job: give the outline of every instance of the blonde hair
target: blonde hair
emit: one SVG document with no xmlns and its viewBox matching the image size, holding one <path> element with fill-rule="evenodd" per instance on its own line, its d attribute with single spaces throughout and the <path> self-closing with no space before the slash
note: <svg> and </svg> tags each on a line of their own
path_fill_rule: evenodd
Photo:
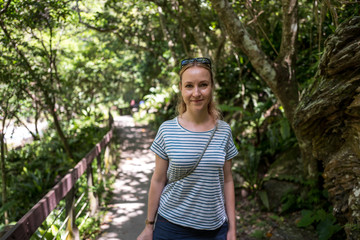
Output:
<svg viewBox="0 0 360 240">
<path fill-rule="evenodd" d="M 194 61 L 182 67 L 179 73 L 180 77 L 180 85 L 182 85 L 182 76 L 185 71 L 190 68 L 195 66 L 204 68 L 209 71 L 211 78 L 211 86 L 212 88 L 210 101 L 208 105 L 208 112 L 212 118 L 216 121 L 220 119 L 221 119 L 221 113 L 219 109 L 218 110 L 217 105 L 214 99 L 214 96 L 215 84 L 212 71 L 210 66 L 196 61 Z M 178 97 L 178 101 L 176 110 L 177 110 L 178 115 L 182 116 L 181 115 L 186 112 L 187 108 L 180 91 Z"/>
</svg>

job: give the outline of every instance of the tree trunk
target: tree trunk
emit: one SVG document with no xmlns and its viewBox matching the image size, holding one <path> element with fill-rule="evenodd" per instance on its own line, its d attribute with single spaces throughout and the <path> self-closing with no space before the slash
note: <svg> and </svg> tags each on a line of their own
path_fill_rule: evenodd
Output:
<svg viewBox="0 0 360 240">
<path fill-rule="evenodd" d="M 208 48 L 208 44 L 206 40 L 206 34 L 201 28 L 201 24 L 203 20 L 199 14 L 199 9 L 198 2 L 194 0 L 186 0 L 188 1 L 184 1 L 184 8 L 188 9 L 189 10 L 184 13 L 191 19 L 192 19 L 193 26 L 187 28 L 189 29 L 189 30 L 192 34 L 200 50 L 203 57 L 211 57 L 210 52 Z M 194 56 L 187 56 L 190 57 L 196 57 Z"/>
<path fill-rule="evenodd" d="M 283 23 L 282 26 L 282 38 L 279 55 L 274 62 L 269 59 L 257 43 L 247 31 L 244 25 L 243 25 L 227 0 L 212 0 L 213 7 L 219 15 L 220 19 L 224 25 L 231 40 L 235 46 L 241 49 L 243 53 L 247 55 L 254 68 L 261 78 L 266 82 L 282 105 L 286 116 L 294 130 L 300 146 L 303 163 L 303 171 L 306 178 L 316 179 L 317 175 L 317 163 L 315 159 L 311 157 L 311 145 L 301 135 L 294 126 L 294 116 L 296 108 L 299 103 L 299 97 L 295 71 L 296 55 L 296 42 L 298 30 L 298 5 L 297 0 L 282 0 Z"/>
<path fill-rule="evenodd" d="M 38 109 L 38 105 L 36 101 L 35 106 L 35 121 L 34 119 L 35 131 L 36 135 L 39 136 L 40 139 L 40 134 L 38 128 L 38 121 L 40 117 L 40 113 Z"/>
<path fill-rule="evenodd" d="M 279 55 L 275 62 L 271 61 L 267 55 L 262 50 L 258 44 L 248 32 L 245 27 L 236 14 L 227 0 L 212 0 L 212 4 L 225 28 L 232 42 L 236 47 L 240 48 L 245 55 L 247 55 L 251 63 L 258 74 L 264 80 L 274 93 L 281 103 L 285 111 L 285 114 L 292 126 L 294 111 L 298 103 L 298 91 L 295 73 L 294 71 L 295 63 L 295 46 L 298 29 L 297 18 L 297 0 L 282 0 L 283 13 L 282 40 Z"/>
<path fill-rule="evenodd" d="M 4 131 L 5 123 L 6 119 L 6 115 L 5 115 L 2 121 L 2 128 L 0 133 L 1 155 L 1 173 L 2 179 L 1 177 L 2 183 L 2 206 L 4 206 L 6 204 L 7 200 L 7 196 L 6 177 L 5 158 L 5 143 L 4 139 L 5 135 L 3 131 Z M 5 209 L 4 214 L 5 225 L 7 225 L 9 224 L 8 211 L 6 210 Z"/>
<path fill-rule="evenodd" d="M 295 125 L 299 137 L 299 143 L 304 145 L 302 149 L 307 149 L 307 156 L 323 164 L 324 187 L 328 190 L 330 199 L 334 207 L 333 212 L 341 224 L 348 223 L 345 227 L 348 239 L 360 239 L 360 138 L 360 22 L 360 17 L 356 17 L 341 24 L 334 34 L 327 39 L 323 56 L 322 56 L 314 84 L 303 94 L 295 115 Z"/>
<path fill-rule="evenodd" d="M 73 156 L 69 146 L 68 143 L 67 139 L 64 134 L 60 125 L 60 123 L 58 119 L 57 113 L 55 112 L 54 105 L 52 104 L 48 106 L 51 114 L 53 118 L 54 124 L 57 132 L 60 138 L 61 142 L 62 142 L 66 153 L 68 157 L 74 160 L 75 160 Z"/>
<path fill-rule="evenodd" d="M 69 146 L 66 138 L 63 132 L 59 122 L 57 114 L 54 109 L 55 105 L 55 101 L 56 100 L 52 101 L 46 86 L 43 85 L 42 80 L 38 78 L 31 66 L 31 65 L 23 52 L 18 47 L 17 43 L 13 40 L 4 23 L 0 17 L 0 26 L 2 29 L 4 33 L 11 43 L 13 47 L 18 54 L 24 62 L 27 69 L 38 87 L 39 91 L 43 93 L 45 99 L 45 103 L 53 118 L 55 127 L 57 132 L 59 135 L 60 139 L 64 145 L 64 148 L 69 158 L 74 159 Z"/>
<path fill-rule="evenodd" d="M 317 165 L 319 161 L 323 163 L 324 171 L 325 188 L 328 189 L 330 199 L 334 205 L 334 212 L 340 223 L 349 223 L 346 228 L 348 239 L 360 239 L 360 149 L 360 49 L 360 21 L 358 17 L 343 24 L 327 42 L 325 53 L 321 60 L 320 69 L 317 79 L 313 86 L 309 87 L 299 102 L 294 71 L 295 44 L 297 31 L 297 0 L 282 0 L 283 14 L 282 41 L 279 55 L 275 62 L 271 61 L 256 43 L 240 21 L 227 0 L 212 0 L 212 4 L 224 25 L 233 44 L 241 49 L 249 58 L 256 71 L 272 90 L 283 106 L 287 117 L 293 127 L 301 150 L 305 176 L 316 179 L 317 173 Z"/>
</svg>

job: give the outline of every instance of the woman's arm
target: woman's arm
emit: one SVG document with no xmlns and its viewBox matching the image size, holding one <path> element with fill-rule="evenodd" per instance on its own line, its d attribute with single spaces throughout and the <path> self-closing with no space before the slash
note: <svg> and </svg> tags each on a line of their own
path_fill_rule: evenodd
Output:
<svg viewBox="0 0 360 240">
<path fill-rule="evenodd" d="M 167 175 L 168 161 L 161 158 L 155 153 L 156 157 L 155 164 L 155 169 L 151 181 L 148 198 L 148 203 L 147 220 L 151 222 L 155 221 L 155 218 L 159 204 L 161 194 L 164 187 L 167 181 Z M 146 224 L 145 228 L 136 240 L 152 240 L 153 224 Z"/>
<path fill-rule="evenodd" d="M 236 224 L 235 203 L 235 199 L 234 182 L 233 180 L 231 166 L 232 168 L 232 160 L 227 160 L 225 162 L 223 170 L 224 170 L 224 187 L 225 203 L 225 207 L 228 218 L 229 230 L 228 228 L 227 240 L 236 240 Z"/>
</svg>

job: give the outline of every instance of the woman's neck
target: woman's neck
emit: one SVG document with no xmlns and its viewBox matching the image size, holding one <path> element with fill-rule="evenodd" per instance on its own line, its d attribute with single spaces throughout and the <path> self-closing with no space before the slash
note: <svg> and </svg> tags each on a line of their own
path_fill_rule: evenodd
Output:
<svg viewBox="0 0 360 240">
<path fill-rule="evenodd" d="M 215 123 L 215 121 L 211 115 L 207 113 L 205 114 L 192 114 L 189 112 L 185 112 L 179 116 L 179 121 L 182 126 L 189 130 L 196 131 L 205 131 L 210 130 L 214 127 Z"/>
</svg>

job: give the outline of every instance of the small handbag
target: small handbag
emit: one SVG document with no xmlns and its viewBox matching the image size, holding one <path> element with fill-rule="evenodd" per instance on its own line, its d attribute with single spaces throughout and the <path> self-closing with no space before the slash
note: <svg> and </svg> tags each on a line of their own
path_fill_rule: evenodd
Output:
<svg viewBox="0 0 360 240">
<path fill-rule="evenodd" d="M 215 125 L 215 127 L 211 134 L 211 135 L 207 143 L 199 157 L 196 163 L 189 171 L 182 175 L 178 177 L 178 178 L 171 181 L 168 181 L 168 184 L 178 181 L 186 177 L 192 173 L 198 165 L 207 148 L 213 137 L 215 132 L 217 129 L 217 125 Z"/>
</svg>

